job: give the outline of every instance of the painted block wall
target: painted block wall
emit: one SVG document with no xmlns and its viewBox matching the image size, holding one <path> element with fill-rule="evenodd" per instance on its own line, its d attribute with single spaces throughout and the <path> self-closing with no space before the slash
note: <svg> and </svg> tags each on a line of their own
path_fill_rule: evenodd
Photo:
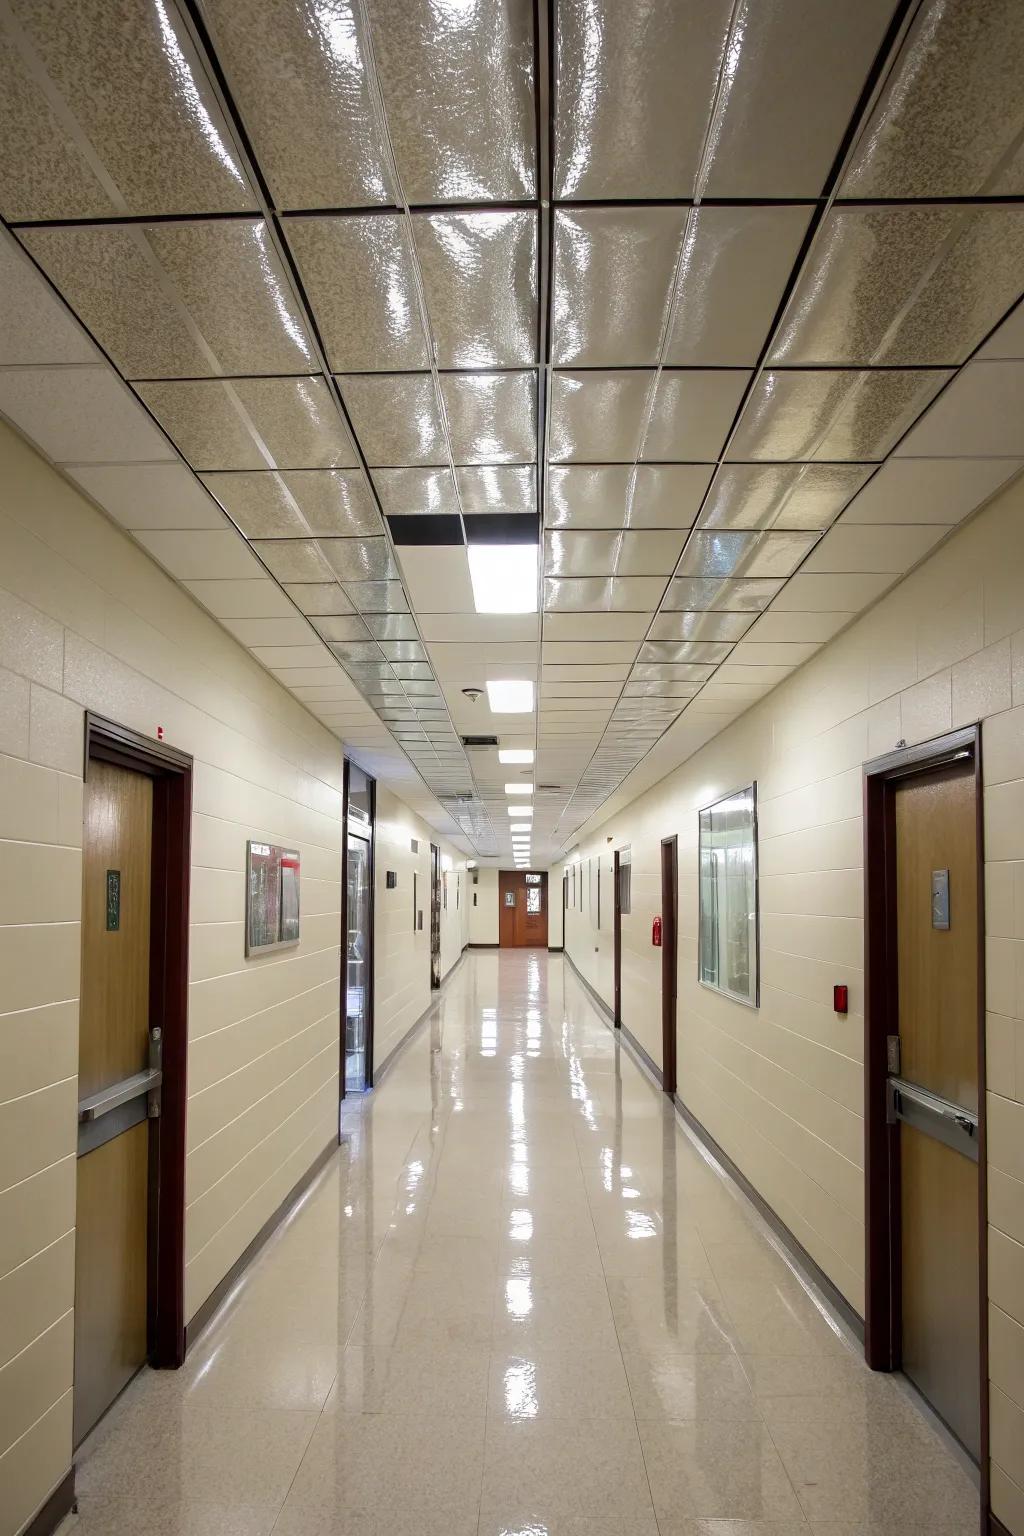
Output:
<svg viewBox="0 0 1024 1536">
<path fill-rule="evenodd" d="M 650 942 L 651 920 L 660 907 L 660 838 L 676 832 L 680 840 L 678 1080 L 681 1097 L 860 1312 L 864 1305 L 862 763 L 905 740 L 909 745 L 982 720 L 986 875 L 992 1502 L 995 1512 L 1015 1536 L 1024 1536 L 1024 480 L 1017 480 L 945 543 L 933 557 L 783 684 L 670 775 L 613 815 L 584 829 L 575 851 L 578 903 L 567 912 L 566 947 L 578 968 L 612 1006 L 612 933 L 610 900 L 597 926 L 593 872 L 616 846 L 632 849 L 632 913 L 622 919 L 622 1019 L 654 1060 L 660 1060 L 660 958 Z M 755 1012 L 697 984 L 697 809 L 752 780 L 758 785 L 761 923 L 761 1008 Z M 850 1013 L 842 1019 L 831 1011 L 831 988 L 838 981 L 850 987 Z"/>
</svg>

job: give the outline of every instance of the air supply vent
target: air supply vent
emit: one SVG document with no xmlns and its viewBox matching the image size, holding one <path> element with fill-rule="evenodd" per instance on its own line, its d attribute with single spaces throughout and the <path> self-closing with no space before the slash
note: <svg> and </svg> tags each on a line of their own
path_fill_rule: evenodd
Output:
<svg viewBox="0 0 1024 1536">
<path fill-rule="evenodd" d="M 468 750 L 479 750 L 498 747 L 498 737 L 491 735 L 467 735 L 461 737 L 462 744 Z"/>
<path fill-rule="evenodd" d="M 538 792 L 547 791 L 560 791 L 563 787 L 557 784 L 543 783 L 537 785 Z"/>
</svg>

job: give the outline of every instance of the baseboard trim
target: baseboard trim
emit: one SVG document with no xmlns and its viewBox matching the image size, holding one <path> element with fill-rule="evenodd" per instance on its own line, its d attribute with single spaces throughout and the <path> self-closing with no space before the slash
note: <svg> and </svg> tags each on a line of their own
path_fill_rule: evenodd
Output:
<svg viewBox="0 0 1024 1536">
<path fill-rule="evenodd" d="M 581 972 L 568 952 L 564 950 L 564 957 L 568 962 L 577 978 L 601 1012 L 608 1027 L 612 1029 L 617 1037 L 621 1036 L 631 1054 L 637 1058 L 639 1064 L 652 1077 L 659 1089 L 663 1084 L 662 1071 L 625 1024 L 615 1025 L 613 1012 Z"/>
<path fill-rule="evenodd" d="M 564 957 L 568 962 L 576 977 L 587 992 L 611 1027 L 616 1028 L 613 1013 L 605 1001 L 579 969 L 569 951 L 564 951 Z"/>
<path fill-rule="evenodd" d="M 564 945 L 548 945 L 548 949 L 549 953 L 564 953 Z"/>
<path fill-rule="evenodd" d="M 619 1026 L 620 1032 L 634 1052 L 641 1060 L 660 1088 L 663 1087 L 663 1077 L 662 1070 L 642 1046 L 624 1023 Z"/>
<path fill-rule="evenodd" d="M 676 1094 L 673 1098 L 676 1110 L 691 1131 L 747 1198 L 779 1239 L 793 1261 L 825 1296 L 833 1310 L 838 1313 L 860 1341 L 864 1342 L 864 1320 L 732 1159 Z"/>
<path fill-rule="evenodd" d="M 501 947 L 498 943 L 481 943 L 471 942 L 466 947 L 473 950 L 490 950 L 497 949 Z"/>
<path fill-rule="evenodd" d="M 75 1468 L 73 1465 L 64 1476 L 22 1532 L 22 1536 L 51 1536 L 65 1517 L 76 1509 L 75 1488 Z"/>
<path fill-rule="evenodd" d="M 399 1055 L 427 1020 L 438 998 L 448 982 L 465 958 L 466 949 L 474 946 L 466 945 L 463 949 L 459 957 L 441 979 L 439 986 L 432 992 L 431 1000 L 424 1012 L 419 1016 L 389 1053 L 378 1069 L 375 1067 L 371 1089 L 376 1089 Z"/>
<path fill-rule="evenodd" d="M 256 1256 L 337 1151 L 338 1145 L 336 1138 L 332 1137 L 274 1212 L 185 1326 L 185 1348 L 187 1353 Z"/>
</svg>

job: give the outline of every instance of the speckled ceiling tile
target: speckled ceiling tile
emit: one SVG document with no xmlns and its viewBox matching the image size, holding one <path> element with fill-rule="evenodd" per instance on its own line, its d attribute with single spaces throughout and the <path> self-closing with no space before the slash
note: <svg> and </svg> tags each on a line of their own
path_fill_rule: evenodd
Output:
<svg viewBox="0 0 1024 1536">
<path fill-rule="evenodd" d="M 876 461 L 883 457 L 951 375 L 942 370 L 824 371 L 811 370 L 790 372 L 768 369 L 762 373 L 741 418 L 729 450 L 730 460 L 807 460 Z"/>
<path fill-rule="evenodd" d="M 278 468 L 353 468 L 357 462 L 355 451 L 323 379 L 311 377 L 291 379 L 239 379 L 224 383 L 217 381 L 160 382 L 139 385 L 139 393 L 195 470 L 272 468 L 245 421 L 247 417 Z"/>
<path fill-rule="evenodd" d="M 381 533 L 381 519 L 360 472 L 337 470 L 290 471 L 280 472 L 243 472 L 203 474 L 203 482 L 249 538 L 317 535 L 353 535 Z"/>
</svg>

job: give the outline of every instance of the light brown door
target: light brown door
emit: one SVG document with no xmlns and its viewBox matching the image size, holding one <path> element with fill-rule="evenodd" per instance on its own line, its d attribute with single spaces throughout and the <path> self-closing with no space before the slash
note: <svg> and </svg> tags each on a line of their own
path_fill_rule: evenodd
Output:
<svg viewBox="0 0 1024 1536">
<path fill-rule="evenodd" d="M 147 1280 L 149 1193 L 149 1102 L 152 1044 L 149 1031 L 151 874 L 153 793 L 150 778 L 104 762 L 90 761 L 86 786 L 83 864 L 82 987 L 79 1056 L 79 1149 L 77 1172 L 74 1435 L 77 1445 L 145 1360 L 147 1353 Z"/>
<path fill-rule="evenodd" d="M 529 874 L 518 871 L 499 871 L 499 942 L 501 947 L 547 947 L 547 873 Z"/>
<path fill-rule="evenodd" d="M 901 1368 L 976 1458 L 980 1448 L 979 1170 L 978 1158 L 979 966 L 977 807 L 973 764 L 907 778 L 895 793 L 899 1056 L 890 1059 L 889 1111 L 899 1128 L 899 1198 L 901 1245 Z"/>
</svg>

